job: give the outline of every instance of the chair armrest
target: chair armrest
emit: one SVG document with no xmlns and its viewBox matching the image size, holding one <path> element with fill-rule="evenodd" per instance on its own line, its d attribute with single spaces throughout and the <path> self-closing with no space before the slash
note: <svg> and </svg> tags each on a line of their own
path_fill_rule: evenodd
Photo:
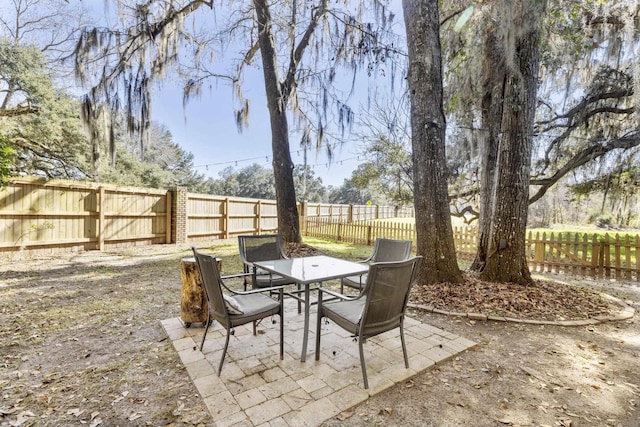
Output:
<svg viewBox="0 0 640 427">
<path fill-rule="evenodd" d="M 239 274 L 234 274 L 222 276 L 221 277 L 222 280 L 236 278 L 242 277 L 251 276 L 251 273 L 237 273 Z"/>
<path fill-rule="evenodd" d="M 282 286 L 278 286 L 262 288 L 258 288 L 247 291 L 238 291 L 230 290 L 233 294 L 244 295 L 274 291 L 280 291 L 284 289 L 284 285 Z"/>
<path fill-rule="evenodd" d="M 237 273 L 239 274 L 234 274 L 222 276 L 220 278 L 220 284 L 229 292 L 233 293 L 237 293 L 237 292 L 231 289 L 225 284 L 224 280 L 228 279 L 237 278 L 245 278 L 252 275 L 251 273 Z"/>
<path fill-rule="evenodd" d="M 243 270 L 244 268 L 245 272 L 249 272 L 252 267 L 253 267 L 253 263 L 247 261 L 243 259 L 241 259 L 242 265 L 243 263 Z"/>
<path fill-rule="evenodd" d="M 325 288 L 320 287 L 319 286 L 318 291 L 326 293 L 331 295 L 342 300 L 353 300 L 359 297 L 355 296 L 349 296 L 338 293 Z"/>
</svg>

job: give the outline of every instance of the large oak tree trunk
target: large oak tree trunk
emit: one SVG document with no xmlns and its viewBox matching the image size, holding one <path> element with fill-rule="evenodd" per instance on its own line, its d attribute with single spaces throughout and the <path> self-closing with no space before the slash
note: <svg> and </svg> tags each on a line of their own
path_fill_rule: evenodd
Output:
<svg viewBox="0 0 640 427">
<path fill-rule="evenodd" d="M 497 162 L 495 172 L 495 191 L 492 200 L 492 216 L 487 245 L 486 263 L 480 277 L 485 280 L 528 284 L 532 281 L 526 258 L 525 246 L 533 127 L 536 102 L 537 82 L 540 58 L 539 54 L 540 24 L 546 5 L 546 0 L 503 0 L 499 3 L 505 18 L 499 25 L 508 25 L 507 31 L 502 33 L 504 46 L 513 43 L 512 50 L 503 49 L 505 53 L 506 77 L 504 84 Z"/>
<path fill-rule="evenodd" d="M 478 240 L 477 252 L 470 269 L 479 272 L 483 271 L 486 264 L 491 224 L 493 216 L 493 202 L 495 191 L 495 177 L 498 153 L 498 139 L 500 135 L 500 124 L 503 111 L 503 101 L 505 82 L 504 46 L 497 39 L 495 28 L 489 26 L 485 32 L 483 42 L 483 80 L 482 84 L 483 92 L 481 107 L 482 131 L 480 144 L 480 180 Z"/>
<path fill-rule="evenodd" d="M 445 134 L 446 124 L 443 106 L 443 97 L 441 51 L 439 32 L 438 0 L 403 0 L 409 59 L 408 86 L 410 91 L 414 185 L 414 200 L 416 216 L 417 253 L 425 258 L 418 277 L 419 283 L 459 282 L 463 279 L 458 266 L 455 251 L 448 198 L 446 157 L 445 152 Z"/>
<path fill-rule="evenodd" d="M 298 212 L 293 179 L 293 164 L 291 158 L 289 144 L 288 121 L 286 113 L 287 97 L 283 94 L 282 85 L 279 80 L 270 12 L 266 0 L 254 0 L 258 24 L 260 49 L 263 66 L 264 77 L 269 114 L 272 138 L 273 165 L 276 195 L 278 220 L 278 229 L 285 241 L 298 243 L 302 241 L 300 232 Z"/>
</svg>

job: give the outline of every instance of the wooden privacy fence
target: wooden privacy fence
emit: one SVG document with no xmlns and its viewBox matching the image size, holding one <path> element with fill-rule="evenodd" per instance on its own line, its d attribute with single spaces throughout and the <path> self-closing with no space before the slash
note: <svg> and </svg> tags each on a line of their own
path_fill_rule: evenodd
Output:
<svg viewBox="0 0 640 427">
<path fill-rule="evenodd" d="M 402 207 L 371 205 L 364 205 L 330 204 L 303 202 L 299 208 L 299 213 L 301 217 L 322 219 L 331 222 L 347 222 L 404 217 L 414 217 L 414 212 L 413 207 Z"/>
<path fill-rule="evenodd" d="M 0 189 L 0 252 L 26 250 L 50 253 L 69 250 L 101 250 L 115 246 L 127 246 L 143 244 L 184 243 L 231 237 L 240 234 L 259 234 L 277 231 L 277 208 L 275 200 L 240 198 L 191 193 L 180 187 L 170 191 L 139 188 L 125 188 L 101 184 L 59 180 L 46 181 L 40 178 L 16 178 Z M 387 218 L 393 215 L 412 215 L 413 210 L 385 206 L 302 203 L 299 207 L 299 213 L 336 222 L 352 219 L 370 219 Z"/>
<path fill-rule="evenodd" d="M 119 187 L 71 181 L 49 181 L 33 178 L 13 179 L 6 187 L 0 188 L 0 252 L 25 249 L 51 253 L 63 250 L 101 250 L 116 246 L 167 243 L 184 243 L 230 237 L 240 234 L 259 234 L 277 231 L 276 201 L 218 196 L 189 193 L 183 187 L 171 191 Z M 640 236 L 600 235 L 549 233 L 529 233 L 527 240 L 527 255 L 532 272 L 554 272 L 608 278 L 640 280 Z M 362 244 L 372 245 L 376 237 L 415 240 L 415 225 L 411 222 L 394 222 L 389 219 L 392 214 L 397 216 L 412 215 L 412 210 L 381 206 L 302 203 L 300 207 L 302 231 L 304 235 Z M 473 227 L 454 227 L 454 241 L 460 257 L 472 257 L 476 252 L 477 232 Z M 353 219 L 349 222 L 344 221 L 345 217 Z"/>
<path fill-rule="evenodd" d="M 241 234 L 257 234 L 277 232 L 277 206 L 275 201 L 243 198 L 231 198 L 227 197 L 184 192 L 178 189 L 176 193 L 177 204 L 175 217 L 178 224 L 175 242 L 180 243 L 192 242 L 232 237 Z M 185 217 L 184 229 L 180 228 L 180 220 Z M 184 203 L 184 211 L 181 209 Z"/>
<path fill-rule="evenodd" d="M 535 233 L 529 232 L 526 241 L 528 262 L 532 272 L 552 272 L 603 278 L 627 279 L 640 281 L 640 236 L 619 235 L 575 234 L 571 237 L 558 233 Z M 376 237 L 411 240 L 416 241 L 415 225 L 411 223 L 403 223 L 387 221 L 365 221 L 350 223 L 335 223 L 322 218 L 305 218 L 302 229 L 305 236 L 322 238 L 359 244 L 372 245 Z M 458 255 L 462 257 L 474 257 L 477 245 L 477 229 L 473 227 L 453 227 L 454 241 Z"/>
<path fill-rule="evenodd" d="M 170 239 L 170 197 L 166 191 L 141 189 L 119 188 L 88 183 L 65 181 L 48 181 L 34 178 L 14 179 L 10 184 L 0 190 L 0 251 L 8 251 L 21 249 L 53 251 L 60 249 L 82 250 L 103 249 L 107 246 L 120 245 L 163 243 Z"/>
</svg>

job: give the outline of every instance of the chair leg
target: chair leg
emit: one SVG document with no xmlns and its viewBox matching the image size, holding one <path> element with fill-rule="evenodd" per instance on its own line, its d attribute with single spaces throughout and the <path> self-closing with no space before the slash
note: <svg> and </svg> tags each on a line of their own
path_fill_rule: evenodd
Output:
<svg viewBox="0 0 640 427">
<path fill-rule="evenodd" d="M 280 317 L 280 360 L 283 360 L 284 350 L 284 314 L 283 310 L 281 310 Z"/>
<path fill-rule="evenodd" d="M 257 321 L 254 321 L 252 322 L 253 326 L 253 335 L 256 336 L 257 334 Z"/>
<path fill-rule="evenodd" d="M 405 363 L 405 367 L 408 369 L 409 368 L 409 364 L 406 346 L 404 334 L 403 325 L 403 319 L 401 319 L 400 326 L 400 334 L 403 352 L 404 359 Z"/>
<path fill-rule="evenodd" d="M 210 314 L 210 312 L 208 312 L 205 330 L 203 336 L 200 347 L 200 351 L 202 351 L 207 332 L 211 323 Z"/>
<path fill-rule="evenodd" d="M 299 298 L 297 299 L 298 310 L 298 314 L 301 314 L 301 302 Z M 297 288 L 298 292 L 297 293 L 298 297 L 300 297 L 301 293 L 301 284 L 299 283 L 297 283 Z"/>
<path fill-rule="evenodd" d="M 279 314 L 280 318 L 280 360 L 283 360 L 284 350 L 284 295 L 282 287 L 278 293 L 278 297 L 280 312 Z"/>
<path fill-rule="evenodd" d="M 322 314 L 322 291 L 320 291 L 318 296 L 317 311 L 316 335 L 315 346 L 315 360 L 319 362 L 320 354 L 321 328 Z"/>
<path fill-rule="evenodd" d="M 368 381 L 365 362 L 363 348 L 363 343 L 364 339 L 360 336 L 361 337 L 358 337 L 359 350 L 361 366 L 363 376 L 364 384 L 364 388 L 368 390 Z"/>
<path fill-rule="evenodd" d="M 220 361 L 218 369 L 217 375 L 220 376 L 221 371 L 226 354 L 228 347 L 230 335 L 230 328 L 227 328 L 226 332 L 226 336 L 225 343 Z"/>
</svg>

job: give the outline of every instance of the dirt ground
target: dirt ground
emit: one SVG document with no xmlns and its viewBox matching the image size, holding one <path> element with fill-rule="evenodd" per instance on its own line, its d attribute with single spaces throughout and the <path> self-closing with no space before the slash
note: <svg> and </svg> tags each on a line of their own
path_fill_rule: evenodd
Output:
<svg viewBox="0 0 640 427">
<path fill-rule="evenodd" d="M 215 425 L 158 321 L 180 315 L 180 259 L 190 255 L 187 247 L 158 246 L 106 252 L 90 252 L 29 259 L 20 254 L 0 255 L 0 426 L 174 426 Z M 640 323 L 638 317 L 625 321 L 578 327 L 561 327 L 471 320 L 411 310 L 411 314 L 432 325 L 477 342 L 478 346 L 325 422 L 325 426 L 511 426 L 640 426 Z M 608 292 L 640 310 L 640 284 L 603 281 L 558 276 L 553 279 Z"/>
</svg>

